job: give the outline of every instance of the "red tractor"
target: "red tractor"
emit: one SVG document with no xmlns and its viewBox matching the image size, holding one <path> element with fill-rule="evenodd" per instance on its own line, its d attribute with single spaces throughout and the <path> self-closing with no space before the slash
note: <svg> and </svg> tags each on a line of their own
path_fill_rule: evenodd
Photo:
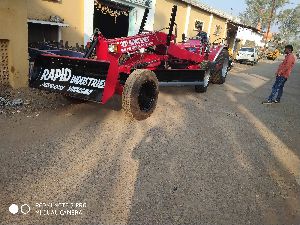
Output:
<svg viewBox="0 0 300 225">
<path fill-rule="evenodd" d="M 159 86 L 174 86 L 194 85 L 197 92 L 205 92 L 209 83 L 210 82 L 219 84 L 224 83 L 227 73 L 228 59 L 228 52 L 226 47 L 222 45 L 210 45 L 199 40 L 190 40 L 184 43 L 176 44 L 176 38 L 173 32 L 175 25 L 175 19 L 177 10 L 177 6 L 173 6 L 168 32 L 169 33 L 144 31 L 146 21 L 149 10 L 146 11 L 138 34 L 134 36 L 114 39 L 107 39 L 98 31 L 95 32 L 90 47 L 83 57 L 74 57 L 51 54 L 42 54 L 37 57 L 30 75 L 30 85 L 31 87 L 64 94 L 72 98 L 86 100 L 104 104 L 115 94 L 122 95 L 122 106 L 125 112 L 130 116 L 138 120 L 143 120 L 147 118 L 152 114 L 156 107 L 159 90 Z"/>
</svg>

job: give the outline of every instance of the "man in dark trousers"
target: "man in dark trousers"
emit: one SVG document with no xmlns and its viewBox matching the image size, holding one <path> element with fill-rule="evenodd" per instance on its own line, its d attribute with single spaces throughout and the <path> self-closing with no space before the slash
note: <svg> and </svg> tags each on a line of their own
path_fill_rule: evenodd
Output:
<svg viewBox="0 0 300 225">
<path fill-rule="evenodd" d="M 270 95 L 267 100 L 261 103 L 266 104 L 279 103 L 281 99 L 283 92 L 283 88 L 285 83 L 290 75 L 293 68 L 295 64 L 296 60 L 295 56 L 292 54 L 293 50 L 293 46 L 292 45 L 289 45 L 285 46 L 285 53 L 286 55 L 284 61 L 280 64 L 276 73 L 276 80 L 272 88 L 272 90 Z"/>
</svg>

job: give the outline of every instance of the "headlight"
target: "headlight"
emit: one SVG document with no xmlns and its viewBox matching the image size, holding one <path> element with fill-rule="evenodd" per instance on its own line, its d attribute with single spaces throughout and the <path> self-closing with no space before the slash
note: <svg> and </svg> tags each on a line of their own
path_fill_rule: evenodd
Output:
<svg viewBox="0 0 300 225">
<path fill-rule="evenodd" d="M 110 44 L 108 47 L 108 51 L 112 53 L 118 52 L 118 45 L 116 44 Z"/>
</svg>

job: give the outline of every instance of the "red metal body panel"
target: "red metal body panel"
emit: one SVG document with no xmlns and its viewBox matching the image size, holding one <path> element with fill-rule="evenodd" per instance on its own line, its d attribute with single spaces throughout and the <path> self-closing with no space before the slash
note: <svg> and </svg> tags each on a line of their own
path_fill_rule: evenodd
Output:
<svg viewBox="0 0 300 225">
<path fill-rule="evenodd" d="M 116 91 L 118 82 L 119 71 L 118 66 L 118 58 L 112 55 L 108 55 L 108 61 L 110 61 L 110 66 L 108 71 L 107 80 L 106 78 L 105 86 L 102 98 L 102 104 L 104 104 L 113 96 Z"/>
<path fill-rule="evenodd" d="M 96 48 L 96 52 L 97 60 L 110 62 L 110 66 L 103 95 L 102 102 L 104 104 L 112 97 L 114 93 L 122 94 L 123 86 L 118 81 L 118 77 L 120 73 L 130 74 L 132 70 L 140 66 L 145 65 L 144 68 L 151 70 L 156 70 L 160 66 L 162 62 L 172 59 L 188 61 L 191 63 L 184 69 L 192 70 L 201 69 L 200 63 L 206 60 L 213 62 L 224 47 L 222 46 L 215 46 L 211 47 L 209 53 L 205 53 L 206 45 L 202 44 L 200 40 L 190 40 L 186 43 L 178 44 L 171 42 L 170 46 L 166 47 L 167 39 L 167 34 L 160 32 L 148 32 L 143 34 L 139 34 L 134 36 L 114 39 L 105 39 L 101 34 L 98 38 L 99 42 Z M 156 48 L 154 53 L 142 53 L 139 51 L 150 47 Z M 123 54 L 130 54 L 129 58 L 122 63 L 119 63 L 120 59 Z M 115 48 L 117 50 L 113 52 L 109 52 L 109 48 L 112 44 Z M 174 34 L 171 38 L 172 42 L 175 38 Z M 194 52 L 190 51 L 190 48 L 195 48 Z"/>
<path fill-rule="evenodd" d="M 184 60 L 187 60 L 199 63 L 203 61 L 205 56 L 206 55 L 202 55 L 191 52 L 173 43 L 171 43 L 170 47 L 168 49 L 168 54 L 173 57 Z"/>
<path fill-rule="evenodd" d="M 200 62 L 204 61 L 202 60 L 207 60 L 211 62 L 215 61 L 216 57 L 218 56 L 225 46 L 221 45 L 214 45 L 209 48 L 209 52 L 207 55 L 205 52 L 205 50 L 207 46 L 206 44 L 202 44 L 200 39 L 192 39 L 180 44 L 177 46 L 183 49 L 194 49 L 194 54 L 195 52 L 198 56 L 199 54 L 201 58 Z M 207 57 L 205 57 L 206 54 Z"/>
<path fill-rule="evenodd" d="M 116 93 L 121 95 L 128 76 L 136 69 L 142 69 L 153 70 L 156 74 L 157 79 L 162 83 L 172 84 L 177 82 L 186 84 L 199 86 L 209 68 L 207 61 L 218 61 L 218 63 L 213 63 L 214 68 L 220 68 L 222 57 L 218 57 L 224 47 L 220 45 L 211 47 L 208 43 L 204 43 L 199 39 L 193 39 L 181 44 L 176 44 L 175 37 L 172 33 L 174 30 L 177 8 L 175 5 L 172 10 L 168 34 L 161 32 L 143 32 L 148 12 L 146 11 L 138 34 L 134 36 L 111 39 L 106 39 L 97 28 L 92 38 L 91 47 L 86 51 L 84 55 L 77 58 L 58 56 L 59 60 L 52 55 L 47 58 L 41 58 L 39 65 L 33 77 L 33 85 L 42 86 L 46 88 L 50 87 L 54 90 L 61 90 L 61 93 L 84 99 L 102 103 L 104 104 Z M 48 80 L 48 74 L 55 83 L 41 83 Z M 96 60 L 91 58 L 96 47 Z"/>
<path fill-rule="evenodd" d="M 119 45 L 117 54 L 118 53 L 122 54 L 123 53 L 129 53 L 134 52 L 142 48 L 146 48 L 155 46 L 160 45 L 166 45 L 167 36 L 168 35 L 162 32 L 148 32 L 144 34 L 139 34 L 134 36 L 114 39 L 106 40 L 107 44 L 110 45 L 114 44 L 115 45 Z M 103 38 L 101 35 L 99 38 L 101 43 L 102 40 L 103 42 Z M 176 39 L 175 38 L 174 34 L 171 39 L 172 40 Z"/>
</svg>

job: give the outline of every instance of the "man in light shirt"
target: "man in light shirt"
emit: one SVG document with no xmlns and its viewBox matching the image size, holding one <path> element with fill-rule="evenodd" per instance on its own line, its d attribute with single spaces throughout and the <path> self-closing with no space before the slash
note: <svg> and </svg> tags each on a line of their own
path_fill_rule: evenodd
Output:
<svg viewBox="0 0 300 225">
<path fill-rule="evenodd" d="M 283 92 L 283 88 L 285 84 L 285 83 L 290 75 L 293 68 L 295 64 L 296 60 L 295 56 L 292 54 L 293 50 L 293 46 L 292 45 L 289 45 L 285 46 L 285 53 L 286 55 L 284 61 L 280 64 L 276 73 L 276 80 L 272 88 L 271 94 L 270 95 L 267 100 L 261 103 L 266 104 L 279 103 L 281 99 Z"/>
</svg>

